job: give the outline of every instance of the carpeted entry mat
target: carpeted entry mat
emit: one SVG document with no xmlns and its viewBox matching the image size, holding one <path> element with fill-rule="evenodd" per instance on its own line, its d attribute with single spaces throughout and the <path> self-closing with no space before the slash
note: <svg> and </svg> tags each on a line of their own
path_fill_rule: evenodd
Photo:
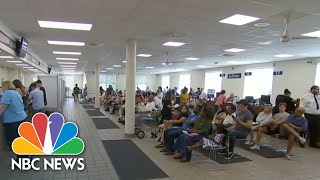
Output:
<svg viewBox="0 0 320 180">
<path fill-rule="evenodd" d="M 85 104 L 84 104 L 81 106 L 85 109 L 96 109 L 93 105 Z"/>
<path fill-rule="evenodd" d="M 84 102 L 79 102 L 79 104 L 91 104 L 88 102 L 82 101 Z"/>
<path fill-rule="evenodd" d="M 101 110 L 86 110 L 86 112 L 87 112 L 89 116 L 106 116 L 101 112 L 99 111 Z"/>
<path fill-rule="evenodd" d="M 220 164 L 237 163 L 246 162 L 253 161 L 249 159 L 238 154 L 234 154 L 233 158 L 229 160 L 225 159 L 225 155 L 221 154 L 217 154 L 216 157 L 216 159 L 214 159 L 215 157 L 214 158 L 214 153 L 213 151 L 210 158 Z M 202 149 L 201 148 L 198 152 L 208 157 L 209 157 L 209 150 Z"/>
<path fill-rule="evenodd" d="M 239 146 L 240 148 L 244 149 L 253 153 L 261 156 L 267 158 L 278 158 L 286 156 L 284 155 L 286 154 L 278 149 L 266 146 L 260 146 L 260 150 L 251 150 L 250 147 L 252 146 L 248 145 L 244 144 L 246 143 L 240 143 Z"/>
<path fill-rule="evenodd" d="M 112 163 L 112 164 L 116 171 L 120 180 L 137 180 L 156 179 L 165 178 L 169 176 L 161 170 L 143 151 L 141 151 L 139 147 L 129 139 L 125 139 L 123 140 L 108 140 L 102 141 L 105 149 Z"/>
<path fill-rule="evenodd" d="M 119 128 L 113 121 L 108 118 L 92 118 L 93 121 L 97 129 L 119 129 Z"/>
</svg>

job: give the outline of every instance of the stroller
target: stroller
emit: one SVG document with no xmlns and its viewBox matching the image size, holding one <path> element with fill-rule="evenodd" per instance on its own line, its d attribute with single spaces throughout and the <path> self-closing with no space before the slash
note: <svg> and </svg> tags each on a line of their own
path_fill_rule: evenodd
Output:
<svg viewBox="0 0 320 180">
<path fill-rule="evenodd" d="M 135 133 L 137 136 L 137 137 L 141 139 L 145 137 L 145 133 L 142 129 L 144 125 L 145 125 L 151 128 L 151 137 L 153 137 L 155 136 L 159 118 L 161 116 L 159 111 L 155 110 L 151 111 L 144 111 L 143 109 L 139 108 L 136 109 L 135 126 Z"/>
</svg>

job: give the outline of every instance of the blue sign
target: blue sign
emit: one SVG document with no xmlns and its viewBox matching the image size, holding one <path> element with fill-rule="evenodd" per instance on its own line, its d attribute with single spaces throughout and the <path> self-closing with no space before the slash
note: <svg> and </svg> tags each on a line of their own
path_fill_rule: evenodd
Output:
<svg viewBox="0 0 320 180">
<path fill-rule="evenodd" d="M 227 78 L 228 76 L 228 79 L 234 79 L 241 78 L 241 73 L 235 73 L 233 74 L 228 74 Z"/>
<path fill-rule="evenodd" d="M 220 77 L 225 77 L 225 76 L 224 72 L 223 74 L 220 74 Z"/>
<path fill-rule="evenodd" d="M 245 76 L 251 76 L 252 74 L 252 72 L 245 72 Z"/>
<path fill-rule="evenodd" d="M 274 71 L 273 74 L 274 76 L 279 75 L 283 75 L 283 71 Z"/>
</svg>

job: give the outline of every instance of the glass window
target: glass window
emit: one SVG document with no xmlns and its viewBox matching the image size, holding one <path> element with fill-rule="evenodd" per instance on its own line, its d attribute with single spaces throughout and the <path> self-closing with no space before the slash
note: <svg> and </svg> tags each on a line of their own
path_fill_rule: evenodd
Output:
<svg viewBox="0 0 320 180">
<path fill-rule="evenodd" d="M 107 87 L 108 88 L 109 85 L 112 85 L 113 89 L 116 89 L 116 75 L 106 74 L 100 74 L 100 85 L 105 91 Z"/>
<path fill-rule="evenodd" d="M 255 100 L 256 99 L 261 97 L 261 95 L 271 95 L 272 93 L 273 73 L 273 68 L 262 68 L 258 69 L 247 69 L 246 72 L 250 72 L 252 73 L 251 76 L 245 76 L 244 87 L 244 97 L 247 96 L 253 96 Z"/>
<path fill-rule="evenodd" d="M 204 89 L 206 93 L 208 93 L 208 89 L 212 89 L 214 90 L 213 93 L 216 94 L 214 93 L 219 92 L 221 91 L 222 77 L 221 79 L 220 74 L 222 74 L 221 70 L 220 72 L 215 71 L 217 72 L 206 72 L 205 77 L 205 85 Z"/>
<path fill-rule="evenodd" d="M 146 77 L 147 76 L 140 75 L 136 76 L 136 86 L 139 87 L 140 90 L 146 90 L 147 86 L 147 82 Z"/>
<path fill-rule="evenodd" d="M 188 87 L 186 88 L 190 89 L 190 74 L 180 74 L 179 81 L 178 93 L 180 94 L 181 90 L 185 87 Z"/>
<path fill-rule="evenodd" d="M 170 75 L 162 75 L 162 89 L 166 89 L 164 88 L 168 87 L 170 88 Z"/>
</svg>

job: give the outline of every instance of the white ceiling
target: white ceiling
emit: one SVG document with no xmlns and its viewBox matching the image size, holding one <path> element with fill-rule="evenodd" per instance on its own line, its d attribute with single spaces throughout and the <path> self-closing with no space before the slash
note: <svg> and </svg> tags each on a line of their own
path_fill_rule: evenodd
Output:
<svg viewBox="0 0 320 180">
<path fill-rule="evenodd" d="M 15 32 L 26 37 L 29 41 L 31 49 L 40 57 L 57 70 L 58 66 L 56 57 L 63 57 L 52 54 L 52 51 L 81 51 L 80 62 L 77 67 L 77 71 L 89 71 L 94 69 L 95 64 L 101 64 L 104 72 L 106 67 L 122 63 L 125 58 L 125 43 L 128 38 L 135 38 L 138 42 L 137 53 L 145 53 L 152 54 L 152 58 L 137 58 L 137 69 L 146 72 L 154 72 L 158 73 L 172 71 L 177 68 L 183 68 L 187 70 L 197 69 L 196 65 L 204 65 L 208 67 L 229 66 L 226 61 L 240 61 L 244 64 L 249 63 L 267 62 L 288 59 L 274 58 L 274 54 L 292 54 L 296 56 L 291 59 L 320 56 L 320 39 L 290 41 L 289 43 L 281 43 L 279 39 L 284 29 L 284 20 L 281 13 L 291 10 L 293 19 L 289 27 L 290 36 L 297 36 L 320 29 L 320 0 L 314 0 L 219 0 L 90 0 L 0 0 L 0 20 Z M 60 21 L 69 22 L 90 23 L 94 26 L 90 32 L 82 31 L 43 29 L 37 24 L 38 20 Z M 243 14 L 263 18 L 259 22 L 270 22 L 271 26 L 264 28 L 257 28 L 252 25 L 258 22 L 241 26 L 236 26 L 218 23 L 219 21 L 235 14 Z M 103 44 L 103 46 L 68 47 L 47 45 L 47 40 L 83 41 L 87 43 Z M 169 48 L 161 45 L 169 40 L 172 32 L 177 35 L 173 40 L 182 41 L 188 44 L 181 47 Z M 185 60 L 185 64 L 175 64 L 169 67 L 165 67 L 160 64 L 165 61 L 165 51 L 169 51 L 169 61 L 178 61 Z M 235 55 L 231 57 L 218 56 L 226 53 L 224 50 L 230 48 L 244 48 L 248 51 L 237 53 L 228 53 Z M 188 61 L 184 59 L 191 56 L 202 58 L 197 61 Z M 256 43 L 272 41 L 272 45 L 260 45 Z M 125 68 L 121 68 L 110 72 L 123 72 Z M 145 69 L 146 66 L 155 66 L 155 70 Z"/>
</svg>

